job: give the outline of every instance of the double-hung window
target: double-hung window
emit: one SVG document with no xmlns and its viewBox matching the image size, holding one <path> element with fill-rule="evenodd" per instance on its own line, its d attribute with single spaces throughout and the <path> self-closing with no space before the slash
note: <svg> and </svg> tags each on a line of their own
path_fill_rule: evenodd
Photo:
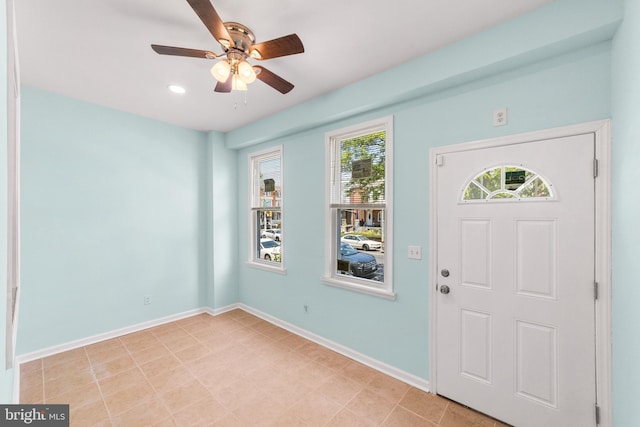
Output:
<svg viewBox="0 0 640 427">
<path fill-rule="evenodd" d="M 284 270 L 284 253 L 283 249 L 284 241 L 283 212 L 282 147 L 278 147 L 251 154 L 249 159 L 250 183 L 250 248 L 249 261 L 268 269 Z"/>
<path fill-rule="evenodd" d="M 391 251 L 392 245 L 392 163 L 393 127 L 392 116 L 328 133 L 326 137 L 327 198 L 326 225 L 327 234 L 324 283 L 393 299 Z"/>
</svg>

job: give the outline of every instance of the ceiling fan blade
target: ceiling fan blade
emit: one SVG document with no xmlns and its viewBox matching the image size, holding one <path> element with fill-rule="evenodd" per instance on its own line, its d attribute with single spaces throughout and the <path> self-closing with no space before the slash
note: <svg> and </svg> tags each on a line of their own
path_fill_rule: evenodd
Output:
<svg viewBox="0 0 640 427">
<path fill-rule="evenodd" d="M 229 33 L 222 20 L 212 5 L 209 0 L 187 0 L 187 1 L 216 40 L 227 47 L 235 45 Z M 228 42 L 228 44 L 220 41 L 222 40 Z"/>
<path fill-rule="evenodd" d="M 201 50 L 186 48 L 158 45 L 152 44 L 151 46 L 153 50 L 159 54 L 165 55 L 169 55 L 189 57 L 193 57 L 207 59 L 214 59 L 217 55 L 213 52 Z"/>
<path fill-rule="evenodd" d="M 295 34 L 291 34 L 279 38 L 253 45 L 250 51 L 258 51 L 259 55 L 252 53 L 252 57 L 260 60 L 264 60 L 284 56 L 296 54 L 304 52 L 304 47 L 299 37 Z"/>
<path fill-rule="evenodd" d="M 232 83 L 233 79 L 232 78 L 232 74 L 230 74 L 226 82 L 222 83 L 223 82 L 218 82 L 214 90 L 215 92 L 226 93 L 231 92 L 232 88 Z"/>
<path fill-rule="evenodd" d="M 256 77 L 260 80 L 277 90 L 283 94 L 290 92 L 295 86 L 289 82 L 285 80 L 281 77 L 261 66 L 255 66 L 253 67 L 256 72 Z"/>
</svg>

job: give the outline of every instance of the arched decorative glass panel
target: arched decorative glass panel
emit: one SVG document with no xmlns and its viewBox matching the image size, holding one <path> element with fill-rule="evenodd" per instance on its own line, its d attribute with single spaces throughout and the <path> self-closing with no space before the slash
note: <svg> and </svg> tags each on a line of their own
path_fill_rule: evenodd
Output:
<svg viewBox="0 0 640 427">
<path fill-rule="evenodd" d="M 462 193 L 462 202 L 481 202 L 511 200 L 545 200 L 554 199 L 555 195 L 552 190 L 552 185 L 536 172 L 520 166 L 504 165 L 489 169 L 486 169 L 475 176 L 472 180 L 468 182 Z"/>
</svg>

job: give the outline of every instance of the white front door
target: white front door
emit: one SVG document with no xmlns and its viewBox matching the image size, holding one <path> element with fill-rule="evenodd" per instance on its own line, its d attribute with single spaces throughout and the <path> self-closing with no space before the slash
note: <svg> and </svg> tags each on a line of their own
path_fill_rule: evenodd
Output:
<svg viewBox="0 0 640 427">
<path fill-rule="evenodd" d="M 437 393 L 516 426 L 594 426 L 596 421 L 594 278 L 594 133 L 574 136 L 442 154 L 437 158 L 437 230 L 436 357 Z"/>
</svg>

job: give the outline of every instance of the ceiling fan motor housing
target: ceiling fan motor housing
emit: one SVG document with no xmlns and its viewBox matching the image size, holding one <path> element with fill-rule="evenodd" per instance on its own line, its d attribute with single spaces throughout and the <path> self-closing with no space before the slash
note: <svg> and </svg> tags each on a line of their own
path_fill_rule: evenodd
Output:
<svg viewBox="0 0 640 427">
<path fill-rule="evenodd" d="M 235 22 L 225 22 L 224 25 L 227 29 L 232 39 L 236 49 L 245 53 L 245 55 L 249 55 L 250 48 L 252 47 L 255 42 L 255 35 L 250 29 L 243 25 L 239 23 Z"/>
</svg>

